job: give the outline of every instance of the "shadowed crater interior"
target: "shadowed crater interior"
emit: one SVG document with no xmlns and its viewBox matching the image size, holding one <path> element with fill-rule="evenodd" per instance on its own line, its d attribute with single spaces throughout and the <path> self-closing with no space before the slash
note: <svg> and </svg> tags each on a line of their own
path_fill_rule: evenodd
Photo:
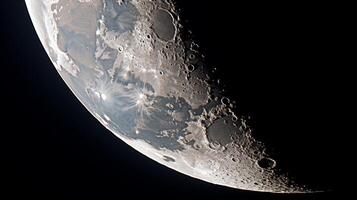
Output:
<svg viewBox="0 0 357 200">
<path fill-rule="evenodd" d="M 263 158 L 259 160 L 258 159 L 257 163 L 260 168 L 265 169 L 271 169 L 275 168 L 276 164 L 276 161 L 270 158 Z"/>
</svg>

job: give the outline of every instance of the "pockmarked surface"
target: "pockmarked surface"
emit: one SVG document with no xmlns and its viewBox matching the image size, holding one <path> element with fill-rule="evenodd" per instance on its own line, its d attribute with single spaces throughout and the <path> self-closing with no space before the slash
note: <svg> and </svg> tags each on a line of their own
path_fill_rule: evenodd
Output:
<svg viewBox="0 0 357 200">
<path fill-rule="evenodd" d="M 224 95 L 217 81 L 211 78 L 212 71 L 205 67 L 204 55 L 200 52 L 198 44 L 189 37 L 182 37 L 187 31 L 180 21 L 180 15 L 173 1 L 158 0 L 26 0 L 30 15 L 41 41 L 57 70 L 66 83 L 82 103 L 102 124 L 130 146 L 154 160 L 181 173 L 212 183 L 247 190 L 284 193 L 312 192 L 302 184 L 296 184 L 266 151 L 263 143 L 255 139 L 243 116 L 233 111 L 237 103 Z"/>
</svg>

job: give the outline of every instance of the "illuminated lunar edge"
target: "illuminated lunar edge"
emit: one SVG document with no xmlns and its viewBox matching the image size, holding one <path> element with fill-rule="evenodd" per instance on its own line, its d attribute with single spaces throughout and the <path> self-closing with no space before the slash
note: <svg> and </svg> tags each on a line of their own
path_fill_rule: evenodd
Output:
<svg viewBox="0 0 357 200">
<path fill-rule="evenodd" d="M 205 71 L 203 57 L 197 49 L 194 41 L 182 41 L 181 36 L 184 29 L 180 23 L 180 19 L 172 1 L 151 0 L 26 0 L 29 12 L 42 44 L 62 78 L 81 102 L 102 124 L 122 140 L 140 152 L 161 164 L 187 175 L 212 183 L 247 190 L 267 192 L 289 193 L 310 192 L 303 186 L 299 186 L 289 179 L 264 150 L 264 145 L 252 137 L 251 130 L 240 117 L 231 110 L 236 104 L 220 94 L 219 86 L 214 85 Z M 269 158 L 270 166 L 263 167 L 259 166 L 259 161 Z"/>
</svg>

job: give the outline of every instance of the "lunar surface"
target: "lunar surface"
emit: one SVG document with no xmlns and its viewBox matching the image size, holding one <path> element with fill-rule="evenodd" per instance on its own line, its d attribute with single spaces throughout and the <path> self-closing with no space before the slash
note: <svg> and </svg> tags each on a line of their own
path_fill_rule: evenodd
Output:
<svg viewBox="0 0 357 200">
<path fill-rule="evenodd" d="M 268 154 L 263 143 L 254 138 L 251 128 L 247 124 L 244 117 L 234 111 L 237 103 L 224 95 L 217 81 L 211 78 L 212 70 L 207 70 L 204 58 L 197 43 L 188 36 L 189 32 L 180 20 L 180 14 L 174 1 L 166 0 L 26 0 L 29 12 L 40 39 L 54 65 L 65 82 L 82 103 L 104 126 L 129 145 L 159 163 L 189 176 L 212 183 L 245 190 L 280 193 L 289 193 L 312 192 L 308 187 L 297 183 L 280 167 L 278 162 Z"/>
</svg>

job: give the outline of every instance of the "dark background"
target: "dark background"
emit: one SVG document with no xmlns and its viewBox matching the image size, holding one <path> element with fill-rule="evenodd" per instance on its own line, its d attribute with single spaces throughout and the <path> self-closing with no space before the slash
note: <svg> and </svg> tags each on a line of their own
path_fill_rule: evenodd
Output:
<svg viewBox="0 0 357 200">
<path fill-rule="evenodd" d="M 2 166 L 1 180 L 2 184 L 0 195 L 39 197 L 50 199 L 86 198 L 107 199 L 150 198 L 171 199 L 326 199 L 342 195 L 341 188 L 346 188 L 347 183 L 342 179 L 350 175 L 348 166 L 353 158 L 348 156 L 349 144 L 353 130 L 347 129 L 352 120 L 348 114 L 353 111 L 348 105 L 352 92 L 351 65 L 346 61 L 351 56 L 348 37 L 349 30 L 347 6 L 299 4 L 284 5 L 280 4 L 219 4 L 215 1 L 196 1 L 188 3 L 179 2 L 184 18 L 200 43 L 210 64 L 217 66 L 218 72 L 230 96 L 238 101 L 240 112 L 251 116 L 250 124 L 254 127 L 254 134 L 272 148 L 280 165 L 287 168 L 300 179 L 319 186 L 332 188 L 334 192 L 302 195 L 285 195 L 248 192 L 214 185 L 182 175 L 154 162 L 125 144 L 100 125 L 85 109 L 70 91 L 56 72 L 39 41 L 29 18 L 24 2 L 19 0 L 1 2 L 0 20 L 1 28 L 0 36 L 2 128 L 1 132 Z"/>
</svg>

